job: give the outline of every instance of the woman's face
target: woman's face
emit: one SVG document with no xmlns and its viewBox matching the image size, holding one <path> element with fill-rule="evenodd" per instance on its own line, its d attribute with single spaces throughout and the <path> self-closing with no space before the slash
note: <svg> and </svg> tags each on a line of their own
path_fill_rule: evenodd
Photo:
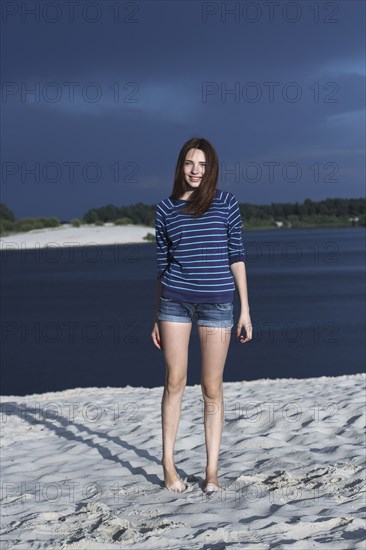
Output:
<svg viewBox="0 0 366 550">
<path fill-rule="evenodd" d="M 199 149 L 191 149 L 187 152 L 184 164 L 184 172 L 185 180 L 189 187 L 192 191 L 200 185 L 202 177 L 205 171 L 205 156 L 203 151 Z"/>
</svg>

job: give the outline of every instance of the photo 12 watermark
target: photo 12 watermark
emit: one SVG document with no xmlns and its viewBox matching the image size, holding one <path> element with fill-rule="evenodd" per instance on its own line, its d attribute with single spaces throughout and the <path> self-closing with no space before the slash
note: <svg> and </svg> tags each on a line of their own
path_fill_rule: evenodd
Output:
<svg viewBox="0 0 366 550">
<path fill-rule="evenodd" d="M 220 23 L 229 25 L 238 24 L 260 24 L 267 23 L 271 24 L 282 23 L 286 23 L 291 25 L 298 24 L 302 22 L 318 24 L 336 24 L 340 22 L 341 11 L 340 6 L 340 2 L 326 1 L 328 2 L 310 1 L 303 2 L 282 0 L 278 1 L 263 0 L 263 1 L 229 1 L 203 1 L 201 4 L 201 22 L 207 25 Z"/>
<path fill-rule="evenodd" d="M 28 24 L 49 25 L 66 24 L 75 25 L 80 24 L 93 25 L 111 23 L 122 25 L 127 24 L 138 24 L 141 20 L 141 8 L 143 2 L 119 0 L 44 0 L 3 0 L 1 3 L 1 21 L 3 25 L 10 25 L 15 23 Z"/>
</svg>

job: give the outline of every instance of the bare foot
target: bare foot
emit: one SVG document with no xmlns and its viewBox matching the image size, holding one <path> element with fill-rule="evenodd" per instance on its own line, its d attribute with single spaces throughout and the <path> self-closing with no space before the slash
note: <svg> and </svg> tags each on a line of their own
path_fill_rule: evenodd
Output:
<svg viewBox="0 0 366 550">
<path fill-rule="evenodd" d="M 186 489 L 186 485 L 177 473 L 174 465 L 161 463 L 163 467 L 164 473 L 164 481 L 165 487 L 169 490 L 177 492 L 182 492 Z"/>
<path fill-rule="evenodd" d="M 222 486 L 220 484 L 218 480 L 218 474 L 217 469 L 210 469 L 206 466 L 206 476 L 203 487 L 204 492 L 208 494 L 222 490 Z"/>
</svg>

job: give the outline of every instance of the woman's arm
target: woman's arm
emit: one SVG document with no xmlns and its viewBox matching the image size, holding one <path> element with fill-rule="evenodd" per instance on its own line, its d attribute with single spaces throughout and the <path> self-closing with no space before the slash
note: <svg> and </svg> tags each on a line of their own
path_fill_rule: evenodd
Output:
<svg viewBox="0 0 366 550">
<path fill-rule="evenodd" d="M 238 262 L 233 262 L 230 266 L 240 298 L 241 304 L 241 310 L 236 329 L 236 337 L 240 339 L 240 343 L 242 344 L 251 340 L 252 338 L 252 324 L 249 309 L 247 285 L 246 270 L 245 261 L 240 261 Z M 240 333 L 243 327 L 245 331 L 245 337 Z"/>
<path fill-rule="evenodd" d="M 157 299 L 156 303 L 155 320 L 156 323 L 160 303 L 160 299 L 162 288 L 161 278 L 169 265 L 169 244 L 166 231 L 165 213 L 159 202 L 156 207 L 155 218 L 155 231 L 156 247 L 157 269 L 157 292 L 156 297 Z"/>
<path fill-rule="evenodd" d="M 235 281 L 235 284 L 239 294 L 241 303 L 241 313 L 248 313 L 250 308 L 249 309 L 248 296 L 247 284 L 246 269 L 245 262 L 240 261 L 231 264 L 230 268 Z"/>
<path fill-rule="evenodd" d="M 160 279 L 157 279 L 157 290 L 156 299 L 155 322 L 157 322 L 157 317 L 159 308 L 161 292 L 162 288 L 162 284 Z"/>
</svg>

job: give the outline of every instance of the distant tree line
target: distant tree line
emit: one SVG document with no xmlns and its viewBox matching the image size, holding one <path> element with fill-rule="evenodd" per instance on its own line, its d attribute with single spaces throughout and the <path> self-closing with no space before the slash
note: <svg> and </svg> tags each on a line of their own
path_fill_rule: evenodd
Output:
<svg viewBox="0 0 366 550">
<path fill-rule="evenodd" d="M 266 205 L 239 204 L 241 215 L 244 221 L 244 226 L 255 228 L 256 225 L 278 226 L 282 222 L 283 226 L 292 227 L 325 226 L 366 226 L 366 199 L 362 198 L 356 199 L 329 198 L 321 201 L 313 201 L 310 199 L 305 199 L 303 203 L 273 203 Z"/>
<path fill-rule="evenodd" d="M 8 208 L 4 203 L 0 203 L 0 235 L 5 235 L 10 233 L 25 232 L 35 229 L 41 229 L 49 227 L 56 227 L 61 223 L 57 217 L 44 217 L 34 218 L 28 217 L 17 220 L 12 210 Z"/>
<path fill-rule="evenodd" d="M 268 205 L 257 205 L 246 203 L 239 203 L 240 212 L 244 222 L 244 227 L 249 228 L 259 226 L 277 227 L 279 222 L 287 226 L 300 227 L 308 225 L 328 225 L 341 224 L 346 226 L 355 225 L 366 226 L 366 200 L 362 198 L 358 199 L 347 199 L 336 198 L 319 201 L 314 201 L 307 199 L 302 203 L 272 203 Z M 98 208 L 91 209 L 84 214 L 83 219 L 84 223 L 94 223 L 98 220 L 105 222 L 114 222 L 118 220 L 128 223 L 154 227 L 156 205 L 146 205 L 140 202 L 134 205 L 117 207 L 111 204 Z M 353 222 L 350 218 L 359 220 Z"/>
<path fill-rule="evenodd" d="M 272 203 L 268 205 L 257 205 L 246 203 L 239 203 L 240 212 L 243 219 L 244 230 L 282 227 L 308 227 L 335 226 L 339 227 L 366 226 L 366 198 L 352 199 L 330 198 L 320 201 L 314 201 L 306 198 L 303 203 Z M 128 224 L 143 225 L 154 228 L 156 205 L 147 205 L 140 202 L 133 205 L 119 207 L 112 204 L 88 210 L 81 219 L 72 219 L 69 223 L 76 227 L 85 224 L 103 225 L 105 223 L 112 223 L 116 225 L 124 225 Z M 17 220 L 12 210 L 0 202 L 0 235 L 50 227 L 56 227 L 60 225 L 60 220 L 56 217 L 22 218 Z"/>
<path fill-rule="evenodd" d="M 82 219 L 84 223 L 94 223 L 99 220 L 105 223 L 110 222 L 122 221 L 125 224 L 129 224 L 144 225 L 153 227 L 155 222 L 155 211 L 156 205 L 146 205 L 140 202 L 134 205 L 124 206 L 119 207 L 112 204 L 109 204 L 105 206 L 88 210 L 84 215 Z"/>
</svg>

